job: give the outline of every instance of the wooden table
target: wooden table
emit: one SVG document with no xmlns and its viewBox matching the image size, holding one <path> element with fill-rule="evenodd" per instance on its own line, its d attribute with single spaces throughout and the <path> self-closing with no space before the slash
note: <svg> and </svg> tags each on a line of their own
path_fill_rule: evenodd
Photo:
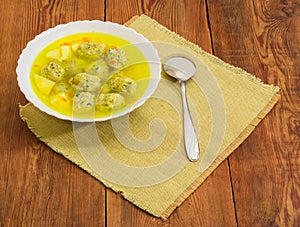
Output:
<svg viewBox="0 0 300 227">
<path fill-rule="evenodd" d="M 287 0 L 204 0 L 99 0 L 79 1 L 65 0 L 56 1 L 34 0 L 2 0 L 0 6 L 0 41 L 1 49 L 0 118 L 0 226 L 30 226 L 59 226 L 64 225 L 87 226 L 271 226 L 300 226 L 300 6 L 299 1 Z M 264 82 L 280 86 L 281 100 L 259 125 L 245 142 L 226 160 L 211 175 L 165 222 L 146 213 L 125 200 L 119 195 L 106 188 L 99 182 L 78 167 L 54 152 L 35 137 L 19 117 L 18 103 L 24 104 L 27 102 L 17 86 L 15 70 L 19 54 L 28 41 L 44 30 L 61 23 L 77 20 L 96 19 L 124 23 L 133 16 L 142 13 L 152 17 L 165 26 L 229 63 L 240 67 L 254 74 Z"/>
</svg>

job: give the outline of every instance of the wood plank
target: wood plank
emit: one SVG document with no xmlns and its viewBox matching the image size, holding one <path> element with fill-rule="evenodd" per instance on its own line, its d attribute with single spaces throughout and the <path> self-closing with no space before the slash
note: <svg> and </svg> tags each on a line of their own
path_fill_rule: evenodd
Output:
<svg viewBox="0 0 300 227">
<path fill-rule="evenodd" d="M 299 91 L 300 40 L 299 35 L 300 19 L 299 15 L 300 7 L 295 1 L 244 1 L 232 0 L 220 1 L 210 0 L 208 5 L 210 21 L 216 23 L 211 23 L 212 37 L 215 54 L 230 63 L 243 68 L 255 74 L 265 82 L 272 83 L 281 87 L 281 99 L 273 111 L 262 122 L 251 135 L 234 153 L 230 158 L 230 164 L 238 224 L 242 226 L 300 226 L 299 202 L 300 192 L 299 171 L 300 167 L 299 150 L 300 100 Z"/>
<path fill-rule="evenodd" d="M 107 222 L 108 226 L 154 226 L 163 226 L 167 225 L 174 226 L 218 226 L 222 225 L 231 226 L 236 226 L 229 171 L 227 162 L 224 162 L 207 180 L 204 184 L 177 209 L 167 222 L 162 222 L 141 211 L 137 208 L 123 199 L 110 190 L 107 191 Z M 135 15 L 143 13 L 155 19 L 165 26 L 181 35 L 185 38 L 199 45 L 205 50 L 211 52 L 210 34 L 207 22 L 205 1 L 195 1 L 191 0 L 181 1 L 143 1 L 143 4 L 127 0 L 121 2 L 116 0 L 114 1 L 108 1 L 106 8 L 106 20 L 123 23 Z M 122 10 L 121 18 L 119 13 Z"/>
<path fill-rule="evenodd" d="M 1 20 L 0 47 L 5 58 L 0 58 L 0 63 L 4 66 L 1 71 L 0 96 L 0 114 L 6 118 L 0 122 L 0 159 L 2 163 L 0 167 L 0 225 L 82 225 L 87 224 L 101 226 L 105 225 L 105 187 L 74 165 L 52 151 L 35 138 L 18 116 L 18 102 L 25 103 L 25 98 L 19 91 L 15 78 L 15 69 L 18 56 L 25 44 L 40 32 L 57 24 L 79 19 L 106 19 L 122 23 L 138 13 L 145 13 L 186 38 L 198 44 L 208 52 L 212 50 L 206 16 L 205 1 L 161 1 L 157 0 L 137 1 L 107 1 L 106 11 L 104 15 L 104 1 L 15 1 L 4 0 L 0 6 Z M 207 0 L 214 52 L 218 56 L 259 76 L 263 81 L 278 84 L 281 88 L 282 97 L 277 106 L 230 158 L 230 165 L 234 189 L 234 196 L 237 212 L 237 221 L 240 226 L 265 225 L 299 226 L 299 209 L 299 137 L 300 118 L 299 103 L 299 68 L 300 64 L 299 45 L 299 5 L 290 1 L 265 1 L 267 2 L 232 0 Z M 230 180 L 227 163 L 225 161 L 204 183 L 200 188 L 179 207 L 167 222 L 163 222 L 143 212 L 111 191 L 107 189 L 107 226 L 124 226 L 149 225 L 159 226 L 236 225 L 235 220 L 230 185 Z"/>
<path fill-rule="evenodd" d="M 20 118 L 18 111 L 18 104 L 27 102 L 17 87 L 15 71 L 17 59 L 21 51 L 29 40 L 42 31 L 58 24 L 76 20 L 104 18 L 104 1 L 29 1 L 3 0 L 0 5 L 1 25 L 1 55 L 6 57 L 0 59 L 2 67 L 0 96 L 5 98 L 0 99 L 1 105 L 0 114 L 6 118 L 0 122 L 0 158 L 1 162 L 0 169 L 0 225 L 16 226 L 25 225 L 41 226 L 72 225 L 84 225 L 87 219 L 91 225 L 105 226 L 105 187 L 79 168 L 62 157 L 37 140 Z"/>
<path fill-rule="evenodd" d="M 116 193 L 109 189 L 107 189 L 106 194 L 106 216 L 107 226 L 157 226 L 169 226 L 169 222 L 164 222 L 161 220 L 152 216 L 148 215 L 143 211 L 124 199 L 121 195 Z M 124 1 L 111 0 L 107 1 L 106 10 L 106 20 L 122 24 L 124 23 L 134 16 L 139 15 L 143 13 L 143 5 L 138 1 L 132 1 L 128 0 Z M 122 14 L 119 13 L 122 12 Z"/>
</svg>

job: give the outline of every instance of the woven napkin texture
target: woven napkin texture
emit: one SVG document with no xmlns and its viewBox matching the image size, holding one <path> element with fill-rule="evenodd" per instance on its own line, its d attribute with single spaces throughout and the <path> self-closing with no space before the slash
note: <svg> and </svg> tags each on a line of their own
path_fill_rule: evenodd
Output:
<svg viewBox="0 0 300 227">
<path fill-rule="evenodd" d="M 115 120 L 93 123 L 82 124 L 57 119 L 40 111 L 30 103 L 24 106 L 20 106 L 20 115 L 34 134 L 56 152 L 62 155 L 89 173 L 108 187 L 117 192 L 121 193 L 123 197 L 142 209 L 155 216 L 165 219 L 207 178 L 218 165 L 232 153 L 237 146 L 243 142 L 276 103 L 279 97 L 277 87 L 263 83 L 252 75 L 239 68 L 229 65 L 218 58 L 204 51 L 145 15 L 141 15 L 131 19 L 126 24 L 149 39 L 157 49 L 162 61 L 173 55 L 182 55 L 192 58 L 197 68 L 197 73 L 187 84 L 188 98 L 199 141 L 201 151 L 200 160 L 194 163 L 188 162 L 185 153 L 183 140 L 182 113 L 179 83 L 162 73 L 162 79 L 156 92 L 145 104 L 128 115 Z"/>
</svg>

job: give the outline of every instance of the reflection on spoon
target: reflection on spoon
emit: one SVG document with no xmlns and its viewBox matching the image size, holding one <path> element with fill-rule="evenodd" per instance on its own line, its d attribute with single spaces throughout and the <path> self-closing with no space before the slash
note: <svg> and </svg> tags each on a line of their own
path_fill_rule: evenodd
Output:
<svg viewBox="0 0 300 227">
<path fill-rule="evenodd" d="M 179 57 L 173 57 L 167 60 L 164 65 L 164 69 L 167 74 L 179 80 L 181 86 L 182 96 L 184 124 L 184 135 L 185 147 L 187 154 L 188 159 L 191 161 L 197 161 L 199 158 L 199 149 L 197 137 L 191 118 L 187 102 L 186 91 L 186 81 L 192 77 L 195 74 L 196 70 L 195 64 L 186 58 L 178 56 Z"/>
</svg>

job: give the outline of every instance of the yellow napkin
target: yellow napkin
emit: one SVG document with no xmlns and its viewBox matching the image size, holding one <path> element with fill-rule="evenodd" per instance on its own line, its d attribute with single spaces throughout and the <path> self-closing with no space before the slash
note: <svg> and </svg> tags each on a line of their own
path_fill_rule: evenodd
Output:
<svg viewBox="0 0 300 227">
<path fill-rule="evenodd" d="M 199 141 L 201 152 L 200 161 L 193 163 L 188 162 L 184 150 L 182 134 L 182 113 L 179 84 L 162 73 L 162 79 L 156 92 L 145 104 L 128 115 L 111 121 L 84 124 L 60 120 L 41 112 L 30 103 L 20 107 L 20 115 L 35 135 L 54 150 L 73 162 L 113 190 L 122 194 L 124 198 L 153 215 L 165 219 L 191 194 L 222 161 L 231 154 L 238 145 L 242 143 L 255 127 L 273 107 L 279 98 L 278 92 L 279 88 L 264 84 L 257 78 L 241 69 L 234 67 L 207 53 L 188 41 L 167 29 L 147 16 L 141 15 L 133 18 L 126 24 L 149 39 L 157 49 L 163 63 L 169 57 L 175 55 L 187 56 L 193 60 L 197 68 L 197 73 L 187 84 L 188 98 Z"/>
</svg>

